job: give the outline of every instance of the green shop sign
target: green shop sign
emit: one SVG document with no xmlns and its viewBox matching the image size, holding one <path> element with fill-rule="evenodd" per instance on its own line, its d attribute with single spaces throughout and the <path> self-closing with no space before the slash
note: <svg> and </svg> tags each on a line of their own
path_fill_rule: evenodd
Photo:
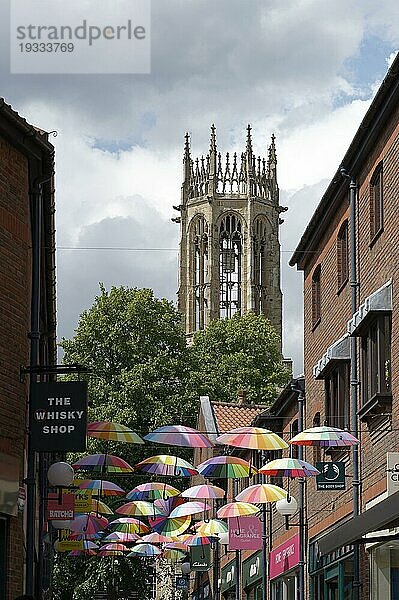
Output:
<svg viewBox="0 0 399 600">
<path fill-rule="evenodd" d="M 210 545 L 204 545 L 202 546 L 192 546 L 190 549 L 190 563 L 192 571 L 209 571 L 211 564 L 211 552 Z"/>
<path fill-rule="evenodd" d="M 242 571 L 243 583 L 243 587 L 247 588 L 253 585 L 262 578 L 263 570 L 262 551 L 259 551 L 243 562 Z"/>
<path fill-rule="evenodd" d="M 231 588 L 235 586 L 235 559 L 223 567 L 221 571 L 221 591 L 224 592 Z"/>
</svg>

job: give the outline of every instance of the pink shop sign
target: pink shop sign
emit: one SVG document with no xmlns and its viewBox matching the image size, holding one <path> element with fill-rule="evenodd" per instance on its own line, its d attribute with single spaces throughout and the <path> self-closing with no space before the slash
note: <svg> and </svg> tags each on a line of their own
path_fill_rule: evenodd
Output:
<svg viewBox="0 0 399 600">
<path fill-rule="evenodd" d="M 229 519 L 229 550 L 258 550 L 262 548 L 262 523 L 258 517 L 248 516 L 250 517 L 233 517 Z"/>
<path fill-rule="evenodd" d="M 300 556 L 300 542 L 299 533 L 270 552 L 269 557 L 269 578 L 273 579 L 279 576 L 293 568 L 299 564 Z"/>
</svg>

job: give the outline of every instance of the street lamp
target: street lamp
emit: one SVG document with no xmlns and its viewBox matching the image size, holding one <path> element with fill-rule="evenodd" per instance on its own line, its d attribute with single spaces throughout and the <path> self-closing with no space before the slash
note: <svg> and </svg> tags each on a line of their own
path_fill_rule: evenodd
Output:
<svg viewBox="0 0 399 600">
<path fill-rule="evenodd" d="M 289 526 L 289 517 L 295 514 L 298 508 L 298 504 L 295 498 L 291 496 L 286 496 L 288 497 L 276 502 L 276 509 L 281 515 L 285 517 L 286 523 L 286 530 Z"/>
<path fill-rule="evenodd" d="M 56 462 L 51 465 L 48 470 L 47 475 L 48 480 L 51 486 L 58 488 L 68 487 L 72 484 L 74 477 L 74 471 L 71 465 L 65 462 Z"/>
</svg>

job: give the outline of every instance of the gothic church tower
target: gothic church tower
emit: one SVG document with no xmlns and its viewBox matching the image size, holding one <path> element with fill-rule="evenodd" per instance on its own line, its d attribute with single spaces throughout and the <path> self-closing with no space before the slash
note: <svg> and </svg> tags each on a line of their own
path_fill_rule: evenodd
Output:
<svg viewBox="0 0 399 600">
<path fill-rule="evenodd" d="M 181 228 L 179 274 L 178 307 L 184 318 L 187 335 L 204 328 L 211 319 L 229 318 L 236 314 L 244 314 L 250 311 L 267 315 L 281 337 L 282 329 L 282 296 L 280 286 L 280 252 L 279 235 L 280 213 L 286 209 L 279 205 L 279 193 L 276 170 L 277 163 L 274 135 L 269 146 L 267 159 L 254 156 L 252 147 L 251 126 L 247 127 L 246 150 L 239 156 L 226 154 L 224 158 L 217 150 L 215 126 L 211 127 L 210 150 L 206 157 L 191 159 L 189 133 L 185 137 L 181 204 L 173 207 L 181 213 L 174 221 L 179 222 Z"/>
</svg>

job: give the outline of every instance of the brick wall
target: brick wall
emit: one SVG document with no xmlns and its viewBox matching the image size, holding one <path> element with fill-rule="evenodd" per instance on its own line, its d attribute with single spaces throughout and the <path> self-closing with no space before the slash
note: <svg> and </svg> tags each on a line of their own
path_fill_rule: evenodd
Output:
<svg viewBox="0 0 399 600">
<path fill-rule="evenodd" d="M 0 337 L 0 438 L 2 451 L 17 457 L 20 462 L 20 471 L 19 478 L 22 482 L 24 470 L 23 466 L 26 428 L 26 410 L 27 386 L 19 380 L 19 366 L 29 364 L 29 341 L 27 336 L 30 322 L 30 296 L 31 266 L 30 241 L 30 223 L 28 189 L 28 167 L 26 158 L 4 139 L 0 138 Z M 19 517 L 9 517 L 8 568 L 7 572 L 8 590 L 8 600 L 13 599 L 22 592 L 24 566 L 24 542 L 23 519 Z"/>
</svg>

